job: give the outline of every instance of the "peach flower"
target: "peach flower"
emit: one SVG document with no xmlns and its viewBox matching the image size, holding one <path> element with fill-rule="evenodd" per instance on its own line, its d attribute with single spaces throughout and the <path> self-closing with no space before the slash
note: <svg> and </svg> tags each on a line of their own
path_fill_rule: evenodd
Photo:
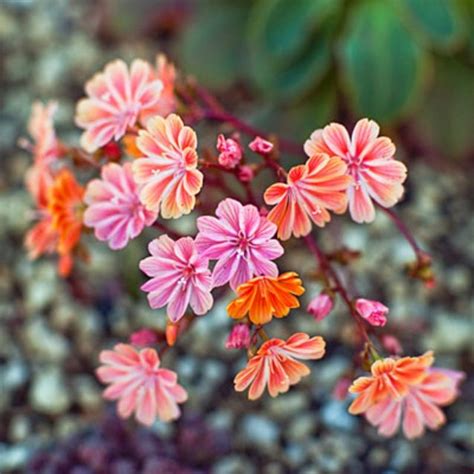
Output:
<svg viewBox="0 0 474 474">
<path fill-rule="evenodd" d="M 248 362 L 247 366 L 237 374 L 234 380 L 235 390 L 241 392 L 249 387 L 248 399 L 253 400 L 258 399 L 263 393 L 267 385 L 270 396 L 275 397 L 280 393 L 286 393 L 290 386 L 295 384 L 310 373 L 310 369 L 304 364 L 296 360 L 314 360 L 322 358 L 325 352 L 325 341 L 319 336 L 310 338 L 306 333 L 295 333 L 286 341 L 274 338 L 264 342 L 255 355 Z"/>
<path fill-rule="evenodd" d="M 318 153 L 311 157 L 305 164 L 292 167 L 288 174 L 287 183 L 275 183 L 265 191 L 264 198 L 267 205 L 275 205 L 267 217 L 278 226 L 278 238 L 285 240 L 289 239 L 292 234 L 296 237 L 308 235 L 311 230 L 311 221 L 322 228 L 330 219 L 329 209 L 339 214 L 345 211 L 347 202 L 345 191 L 351 182 L 351 178 L 346 175 L 347 166 L 342 159 L 335 157 L 331 158 L 326 154 Z"/>
<path fill-rule="evenodd" d="M 137 145 L 146 158 L 137 158 L 133 163 L 134 180 L 141 186 L 140 199 L 147 209 L 158 212 L 165 218 L 177 218 L 192 211 L 196 201 L 196 194 L 200 191 L 203 181 L 203 174 L 197 169 L 198 157 L 196 150 L 197 144 L 196 133 L 189 127 L 185 126 L 179 116 L 172 114 L 165 118 L 157 116 L 148 121 L 147 130 L 140 130 Z"/>
</svg>

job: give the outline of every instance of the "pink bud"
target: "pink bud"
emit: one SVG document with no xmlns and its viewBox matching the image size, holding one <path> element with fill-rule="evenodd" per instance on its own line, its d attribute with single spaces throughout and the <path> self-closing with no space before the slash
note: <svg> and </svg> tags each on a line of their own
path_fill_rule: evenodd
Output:
<svg viewBox="0 0 474 474">
<path fill-rule="evenodd" d="M 240 181 L 245 182 L 249 182 L 253 179 L 254 175 L 254 171 L 251 167 L 247 165 L 244 165 L 239 168 L 238 173 L 238 177 Z"/>
<path fill-rule="evenodd" d="M 130 335 L 130 343 L 136 346 L 143 346 L 143 347 L 155 344 L 158 340 L 157 336 L 155 332 L 146 328 L 144 328 L 134 332 Z"/>
<path fill-rule="evenodd" d="M 387 321 L 387 315 L 389 311 L 389 308 L 377 301 L 360 298 L 356 300 L 355 307 L 360 316 L 366 320 L 370 324 L 374 326 L 384 326 Z"/>
<path fill-rule="evenodd" d="M 260 154 L 261 155 L 266 155 L 270 153 L 273 149 L 274 145 L 271 142 L 264 139 L 258 136 L 249 144 L 249 148 L 256 153 Z"/>
<path fill-rule="evenodd" d="M 250 330 L 248 324 L 236 324 L 232 329 L 225 343 L 225 347 L 228 349 L 237 349 L 248 348 L 250 344 Z"/>
<path fill-rule="evenodd" d="M 385 334 L 381 336 L 381 342 L 383 347 L 391 354 L 397 355 L 401 355 L 403 353 L 403 349 L 400 342 L 396 337 L 389 334 Z"/>
<path fill-rule="evenodd" d="M 340 401 L 344 400 L 347 396 L 348 394 L 348 390 L 352 383 L 350 379 L 346 377 L 341 377 L 337 382 L 333 389 L 332 393 L 332 397 Z"/>
<path fill-rule="evenodd" d="M 228 169 L 232 169 L 235 168 L 242 158 L 242 150 L 238 142 L 231 138 L 226 139 L 221 133 L 217 138 L 217 143 L 216 145 L 217 149 L 220 153 L 218 159 L 219 164 Z"/>
<path fill-rule="evenodd" d="M 328 294 L 324 293 L 320 293 L 310 302 L 306 310 L 314 317 L 317 322 L 321 321 L 326 318 L 331 311 L 333 307 L 333 300 Z"/>
</svg>

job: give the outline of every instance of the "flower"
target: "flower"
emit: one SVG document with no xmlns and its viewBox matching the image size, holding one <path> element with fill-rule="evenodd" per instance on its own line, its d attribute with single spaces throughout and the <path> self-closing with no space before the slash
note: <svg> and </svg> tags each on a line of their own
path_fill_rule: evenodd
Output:
<svg viewBox="0 0 474 474">
<path fill-rule="evenodd" d="M 451 404 L 459 394 L 458 385 L 464 377 L 464 373 L 458 371 L 435 368 L 427 368 L 424 377 L 417 383 L 409 386 L 407 393 L 399 399 L 387 396 L 366 410 L 365 415 L 369 423 L 377 427 L 380 435 L 389 437 L 395 434 L 401 423 L 406 437 L 412 439 L 424 434 L 425 426 L 433 430 L 437 429 L 445 423 L 445 416 L 439 407 Z"/>
<path fill-rule="evenodd" d="M 258 136 L 251 142 L 250 141 L 249 148 L 253 151 L 261 155 L 267 155 L 272 151 L 274 147 L 273 143 Z"/>
<path fill-rule="evenodd" d="M 231 138 L 225 138 L 223 134 L 219 134 L 217 138 L 217 149 L 220 153 L 218 157 L 218 161 L 224 168 L 231 169 L 235 168 L 242 158 L 242 151 L 240 146 L 238 142 Z"/>
<path fill-rule="evenodd" d="M 202 189 L 203 175 L 197 168 L 198 157 L 196 152 L 197 140 L 195 132 L 189 127 L 185 126 L 179 116 L 171 114 L 166 119 L 158 116 L 148 121 L 147 130 L 140 130 L 136 145 L 147 158 L 136 159 L 133 164 L 134 180 L 141 185 L 140 199 L 149 210 L 160 211 L 163 218 L 177 218 L 184 214 L 190 213 L 195 205 L 195 195 Z"/>
<path fill-rule="evenodd" d="M 88 207 L 84 214 L 84 224 L 95 229 L 95 237 L 102 241 L 108 241 L 109 247 L 114 250 L 124 248 L 130 240 L 138 236 L 145 226 L 151 226 L 157 217 L 157 213 L 146 209 L 139 199 L 137 186 L 133 179 L 131 164 L 126 162 L 123 166 L 114 163 L 110 163 L 102 167 L 101 174 L 101 179 L 95 179 L 90 182 L 86 189 L 84 200 Z"/>
<path fill-rule="evenodd" d="M 48 209 L 48 190 L 53 182 L 54 178 L 48 167 L 44 165 L 38 165 L 30 168 L 27 175 L 26 181 L 26 185 L 35 202 L 36 208 L 35 215 L 39 220 L 27 233 L 25 237 L 25 244 L 30 259 L 35 259 L 46 253 L 53 253 L 56 247 L 58 238 L 58 233 L 52 226 L 52 219 Z"/>
<path fill-rule="evenodd" d="M 146 123 L 148 119 L 156 115 L 159 115 L 165 117 L 176 110 L 176 100 L 175 91 L 176 71 L 174 65 L 170 62 L 169 62 L 164 54 L 158 54 L 156 60 L 156 68 L 154 72 L 154 78 L 160 80 L 163 86 L 159 99 L 151 108 L 142 111 L 142 123 Z"/>
<path fill-rule="evenodd" d="M 307 308 L 307 311 L 314 317 L 317 322 L 321 321 L 326 318 L 331 311 L 333 307 L 333 300 L 327 293 L 321 293 L 312 299 Z"/>
<path fill-rule="evenodd" d="M 205 314 L 212 306 L 213 300 L 211 293 L 212 279 L 208 264 L 208 259 L 198 253 L 192 237 L 184 237 L 174 241 L 165 234 L 151 242 L 148 247 L 151 256 L 141 260 L 139 267 L 144 273 L 152 278 L 141 287 L 142 291 L 149 292 L 148 299 L 151 308 L 156 309 L 167 305 L 167 313 L 172 322 L 178 322 L 184 315 L 189 304 L 197 315 Z"/>
<path fill-rule="evenodd" d="M 132 63 L 130 68 L 120 59 L 107 64 L 102 72 L 98 73 L 86 83 L 85 90 L 88 96 L 78 102 L 76 112 L 76 124 L 85 130 L 81 138 L 81 144 L 86 151 L 92 152 L 111 141 L 118 140 L 126 133 L 127 129 L 134 126 L 138 121 L 144 126 L 146 117 L 142 112 L 157 106 L 163 87 L 161 80 L 155 78 L 150 64 L 140 59 L 136 59 Z"/>
<path fill-rule="evenodd" d="M 58 232 L 57 252 L 63 258 L 62 265 L 60 261 L 60 272 L 63 276 L 68 274 L 72 263 L 70 257 L 71 251 L 79 243 L 83 222 L 83 200 L 84 190 L 77 182 L 75 178 L 70 171 L 66 169 L 62 169 L 55 177 L 53 182 L 48 189 L 48 211 L 51 216 L 51 227 Z"/>
<path fill-rule="evenodd" d="M 58 158 L 59 152 L 59 145 L 54 128 L 53 119 L 57 109 L 57 102 L 49 102 L 45 105 L 38 101 L 33 103 L 31 115 L 28 124 L 28 131 L 34 142 L 32 150 L 33 152 L 35 165 L 44 165 L 49 166 Z"/>
<path fill-rule="evenodd" d="M 104 398 L 111 400 L 118 400 L 118 414 L 123 418 L 129 418 L 134 411 L 136 419 L 141 423 L 150 426 L 157 417 L 163 421 L 170 421 L 180 417 L 180 410 L 178 404 L 187 401 L 187 391 L 177 383 L 177 376 L 175 372 L 160 367 L 160 359 L 156 351 L 150 348 L 138 350 L 127 344 L 117 344 L 113 350 L 105 350 L 100 353 L 99 359 L 103 365 L 97 369 L 96 373 L 100 381 L 105 384 L 110 384 L 103 393 Z"/>
<path fill-rule="evenodd" d="M 296 237 L 305 236 L 311 232 L 311 220 L 318 226 L 322 227 L 331 219 L 328 209 L 338 213 L 345 211 L 347 201 L 345 192 L 352 179 L 345 174 L 347 167 L 341 159 L 335 157 L 331 158 L 325 154 L 315 154 L 305 164 L 292 167 L 288 174 L 287 183 L 277 183 L 272 185 L 265 191 L 264 200 L 269 205 L 276 205 L 269 213 L 268 218 L 278 226 L 278 237 L 283 240 L 289 239 L 292 234 Z"/>
<path fill-rule="evenodd" d="M 309 140 L 305 142 L 304 148 L 307 155 L 312 156 L 317 153 L 326 153 L 332 156 L 338 156 L 348 164 L 347 173 L 354 178 L 347 190 L 350 214 L 354 221 L 360 223 L 373 221 L 375 217 L 375 211 L 372 199 L 384 207 L 390 207 L 396 204 L 401 197 L 404 189 L 402 184 L 405 180 L 407 171 L 404 164 L 394 159 L 395 147 L 391 140 L 386 137 L 379 137 L 379 127 L 376 122 L 366 119 L 358 120 L 350 138 L 345 126 L 335 123 L 313 132 Z"/>
<path fill-rule="evenodd" d="M 216 217 L 208 216 L 202 216 L 197 219 L 197 225 L 199 232 L 196 238 L 196 246 L 199 252 L 205 257 L 218 260 L 213 272 L 213 286 L 221 286 L 230 281 L 231 288 L 235 290 L 239 285 L 248 281 L 254 276 L 261 275 L 278 276 L 278 269 L 273 260 L 281 256 L 285 252 L 277 240 L 272 238 L 276 232 L 276 226 L 264 217 L 260 216 L 257 208 L 252 205 L 244 206 L 234 199 L 228 198 L 220 203 L 216 210 Z"/>
<path fill-rule="evenodd" d="M 237 174 L 238 179 L 243 183 L 247 183 L 253 180 L 254 176 L 254 171 L 252 167 L 248 165 L 243 165 L 239 167 Z"/>
<path fill-rule="evenodd" d="M 237 374 L 234 380 L 235 390 L 241 392 L 250 386 L 248 397 L 251 401 L 257 399 L 261 396 L 267 385 L 270 396 L 274 397 L 281 393 L 287 392 L 290 386 L 299 382 L 302 378 L 310 373 L 309 368 L 304 364 L 294 359 L 309 360 L 314 360 L 322 358 L 325 352 L 325 341 L 319 336 L 310 338 L 306 333 L 295 333 L 286 341 L 274 338 L 264 342 L 255 355 L 248 362 L 247 366 Z"/>
<path fill-rule="evenodd" d="M 250 335 L 250 330 L 248 324 L 236 324 L 232 329 L 226 340 L 225 345 L 226 349 L 239 349 L 248 348 L 251 340 Z"/>
<path fill-rule="evenodd" d="M 143 328 L 139 330 L 134 332 L 130 336 L 130 343 L 136 346 L 140 346 L 145 347 L 149 345 L 155 344 L 158 342 L 158 338 L 156 332 L 147 328 Z"/>
<path fill-rule="evenodd" d="M 369 323 L 374 326 L 385 326 L 387 319 L 387 315 L 389 311 L 389 308 L 377 301 L 360 298 L 355 301 L 355 308 L 361 317 Z"/>
<path fill-rule="evenodd" d="M 432 365 L 433 361 L 433 353 L 430 351 L 419 357 L 405 357 L 398 359 L 387 358 L 378 360 L 373 363 L 371 367 L 372 377 L 360 377 L 354 381 L 349 391 L 358 395 L 349 408 L 350 414 L 359 414 L 367 411 L 370 407 L 374 406 L 382 400 L 388 397 L 396 400 L 401 398 L 409 392 L 409 387 L 419 383 L 426 377 L 426 369 Z"/>
<path fill-rule="evenodd" d="M 242 319 L 249 312 L 249 318 L 251 322 L 257 325 L 265 324 L 271 321 L 272 317 L 281 318 L 288 315 L 290 309 L 299 307 L 300 303 L 296 297 L 304 293 L 304 289 L 301 280 L 295 272 L 287 272 L 277 277 L 263 276 L 255 278 L 239 286 L 236 291 L 238 296 L 227 307 L 228 315 L 235 319 Z"/>
</svg>

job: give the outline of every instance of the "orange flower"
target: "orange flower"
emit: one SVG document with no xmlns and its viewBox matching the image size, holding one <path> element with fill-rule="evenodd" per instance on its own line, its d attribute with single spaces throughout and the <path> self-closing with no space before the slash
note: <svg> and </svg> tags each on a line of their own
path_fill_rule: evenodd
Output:
<svg viewBox="0 0 474 474">
<path fill-rule="evenodd" d="M 58 174 L 48 191 L 48 210 L 52 219 L 52 227 L 58 232 L 58 240 L 57 251 L 63 257 L 69 255 L 74 247 L 78 244 L 80 238 L 83 222 L 82 218 L 83 210 L 83 200 L 84 190 L 78 183 L 70 171 L 63 169 Z"/>
<path fill-rule="evenodd" d="M 419 357 L 405 357 L 398 359 L 387 358 L 374 362 L 371 367 L 372 377 L 361 377 L 357 378 L 349 389 L 350 392 L 358 395 L 350 406 L 348 411 L 352 414 L 359 414 L 364 412 L 388 396 L 393 399 L 399 399 L 407 394 L 411 386 L 420 383 L 426 375 L 426 370 L 433 362 L 433 353 L 430 351 Z"/>
<path fill-rule="evenodd" d="M 299 307 L 300 303 L 294 295 L 301 296 L 305 291 L 302 285 L 302 281 L 295 272 L 288 272 L 276 277 L 264 276 L 256 277 L 241 285 L 236 290 L 238 297 L 231 302 L 227 307 L 228 315 L 235 319 L 242 319 L 248 312 L 251 322 L 258 325 L 270 322 L 273 317 L 281 318 L 288 315 L 290 309 Z"/>
<path fill-rule="evenodd" d="M 241 392 L 250 386 L 248 396 L 250 400 L 255 400 L 261 396 L 267 385 L 270 396 L 274 397 L 281 393 L 287 392 L 290 386 L 299 382 L 301 378 L 309 374 L 310 370 L 307 366 L 295 359 L 306 360 L 313 360 L 323 358 L 325 351 L 325 341 L 319 336 L 310 338 L 306 333 L 295 333 L 286 341 L 275 338 L 269 340 L 262 344 L 255 356 L 250 359 L 246 367 L 236 375 L 234 380 L 235 390 Z"/>
</svg>

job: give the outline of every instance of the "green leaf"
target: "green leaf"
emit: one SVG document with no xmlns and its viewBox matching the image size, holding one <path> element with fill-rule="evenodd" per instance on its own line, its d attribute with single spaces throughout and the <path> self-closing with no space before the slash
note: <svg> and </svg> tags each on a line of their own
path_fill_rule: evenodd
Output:
<svg viewBox="0 0 474 474">
<path fill-rule="evenodd" d="M 304 48 L 285 63 L 277 64 L 267 57 L 258 53 L 260 52 L 257 44 L 251 56 L 253 78 L 256 84 L 266 95 L 278 100 L 295 101 L 317 87 L 330 68 L 331 62 L 331 46 L 335 32 L 335 17 L 330 17 L 325 21 L 323 26 L 308 39 Z"/>
<path fill-rule="evenodd" d="M 259 0 L 253 9 L 249 22 L 249 45 L 251 49 L 257 51 L 258 59 L 277 64 L 287 61 L 299 53 L 317 29 L 328 16 L 340 7 L 341 0 Z"/>
<path fill-rule="evenodd" d="M 471 67 L 456 60 L 450 59 L 448 60 L 439 60 L 435 65 L 434 83 L 426 95 L 426 99 L 416 120 L 418 131 L 425 140 L 439 150 L 440 155 L 452 159 L 461 159 L 473 151 L 472 126 L 474 122 L 474 95 L 472 91 L 474 80 L 474 71 Z"/>
<path fill-rule="evenodd" d="M 216 3 L 209 0 L 200 2 L 198 11 L 189 26 L 185 29 L 179 45 L 179 54 L 185 71 L 196 76 L 201 83 L 211 88 L 222 89 L 228 87 L 244 75 L 246 68 L 244 67 L 245 50 L 242 46 L 242 38 L 244 34 L 247 22 L 248 10 L 244 2 L 227 3 L 223 2 Z"/>
<path fill-rule="evenodd" d="M 463 12 L 459 0 L 402 0 L 402 6 L 407 14 L 416 31 L 421 33 L 431 44 L 443 50 L 452 50 L 461 45 L 465 38 L 466 34 L 466 26 L 463 17 Z"/>
<path fill-rule="evenodd" d="M 409 106 L 413 106 L 421 89 L 426 58 L 422 50 L 404 26 L 392 5 L 388 2 L 369 1 L 359 3 L 353 11 L 346 31 L 340 43 L 340 60 L 344 83 L 349 97 L 355 110 L 358 114 L 386 122 L 396 120 L 406 111 Z"/>
</svg>

